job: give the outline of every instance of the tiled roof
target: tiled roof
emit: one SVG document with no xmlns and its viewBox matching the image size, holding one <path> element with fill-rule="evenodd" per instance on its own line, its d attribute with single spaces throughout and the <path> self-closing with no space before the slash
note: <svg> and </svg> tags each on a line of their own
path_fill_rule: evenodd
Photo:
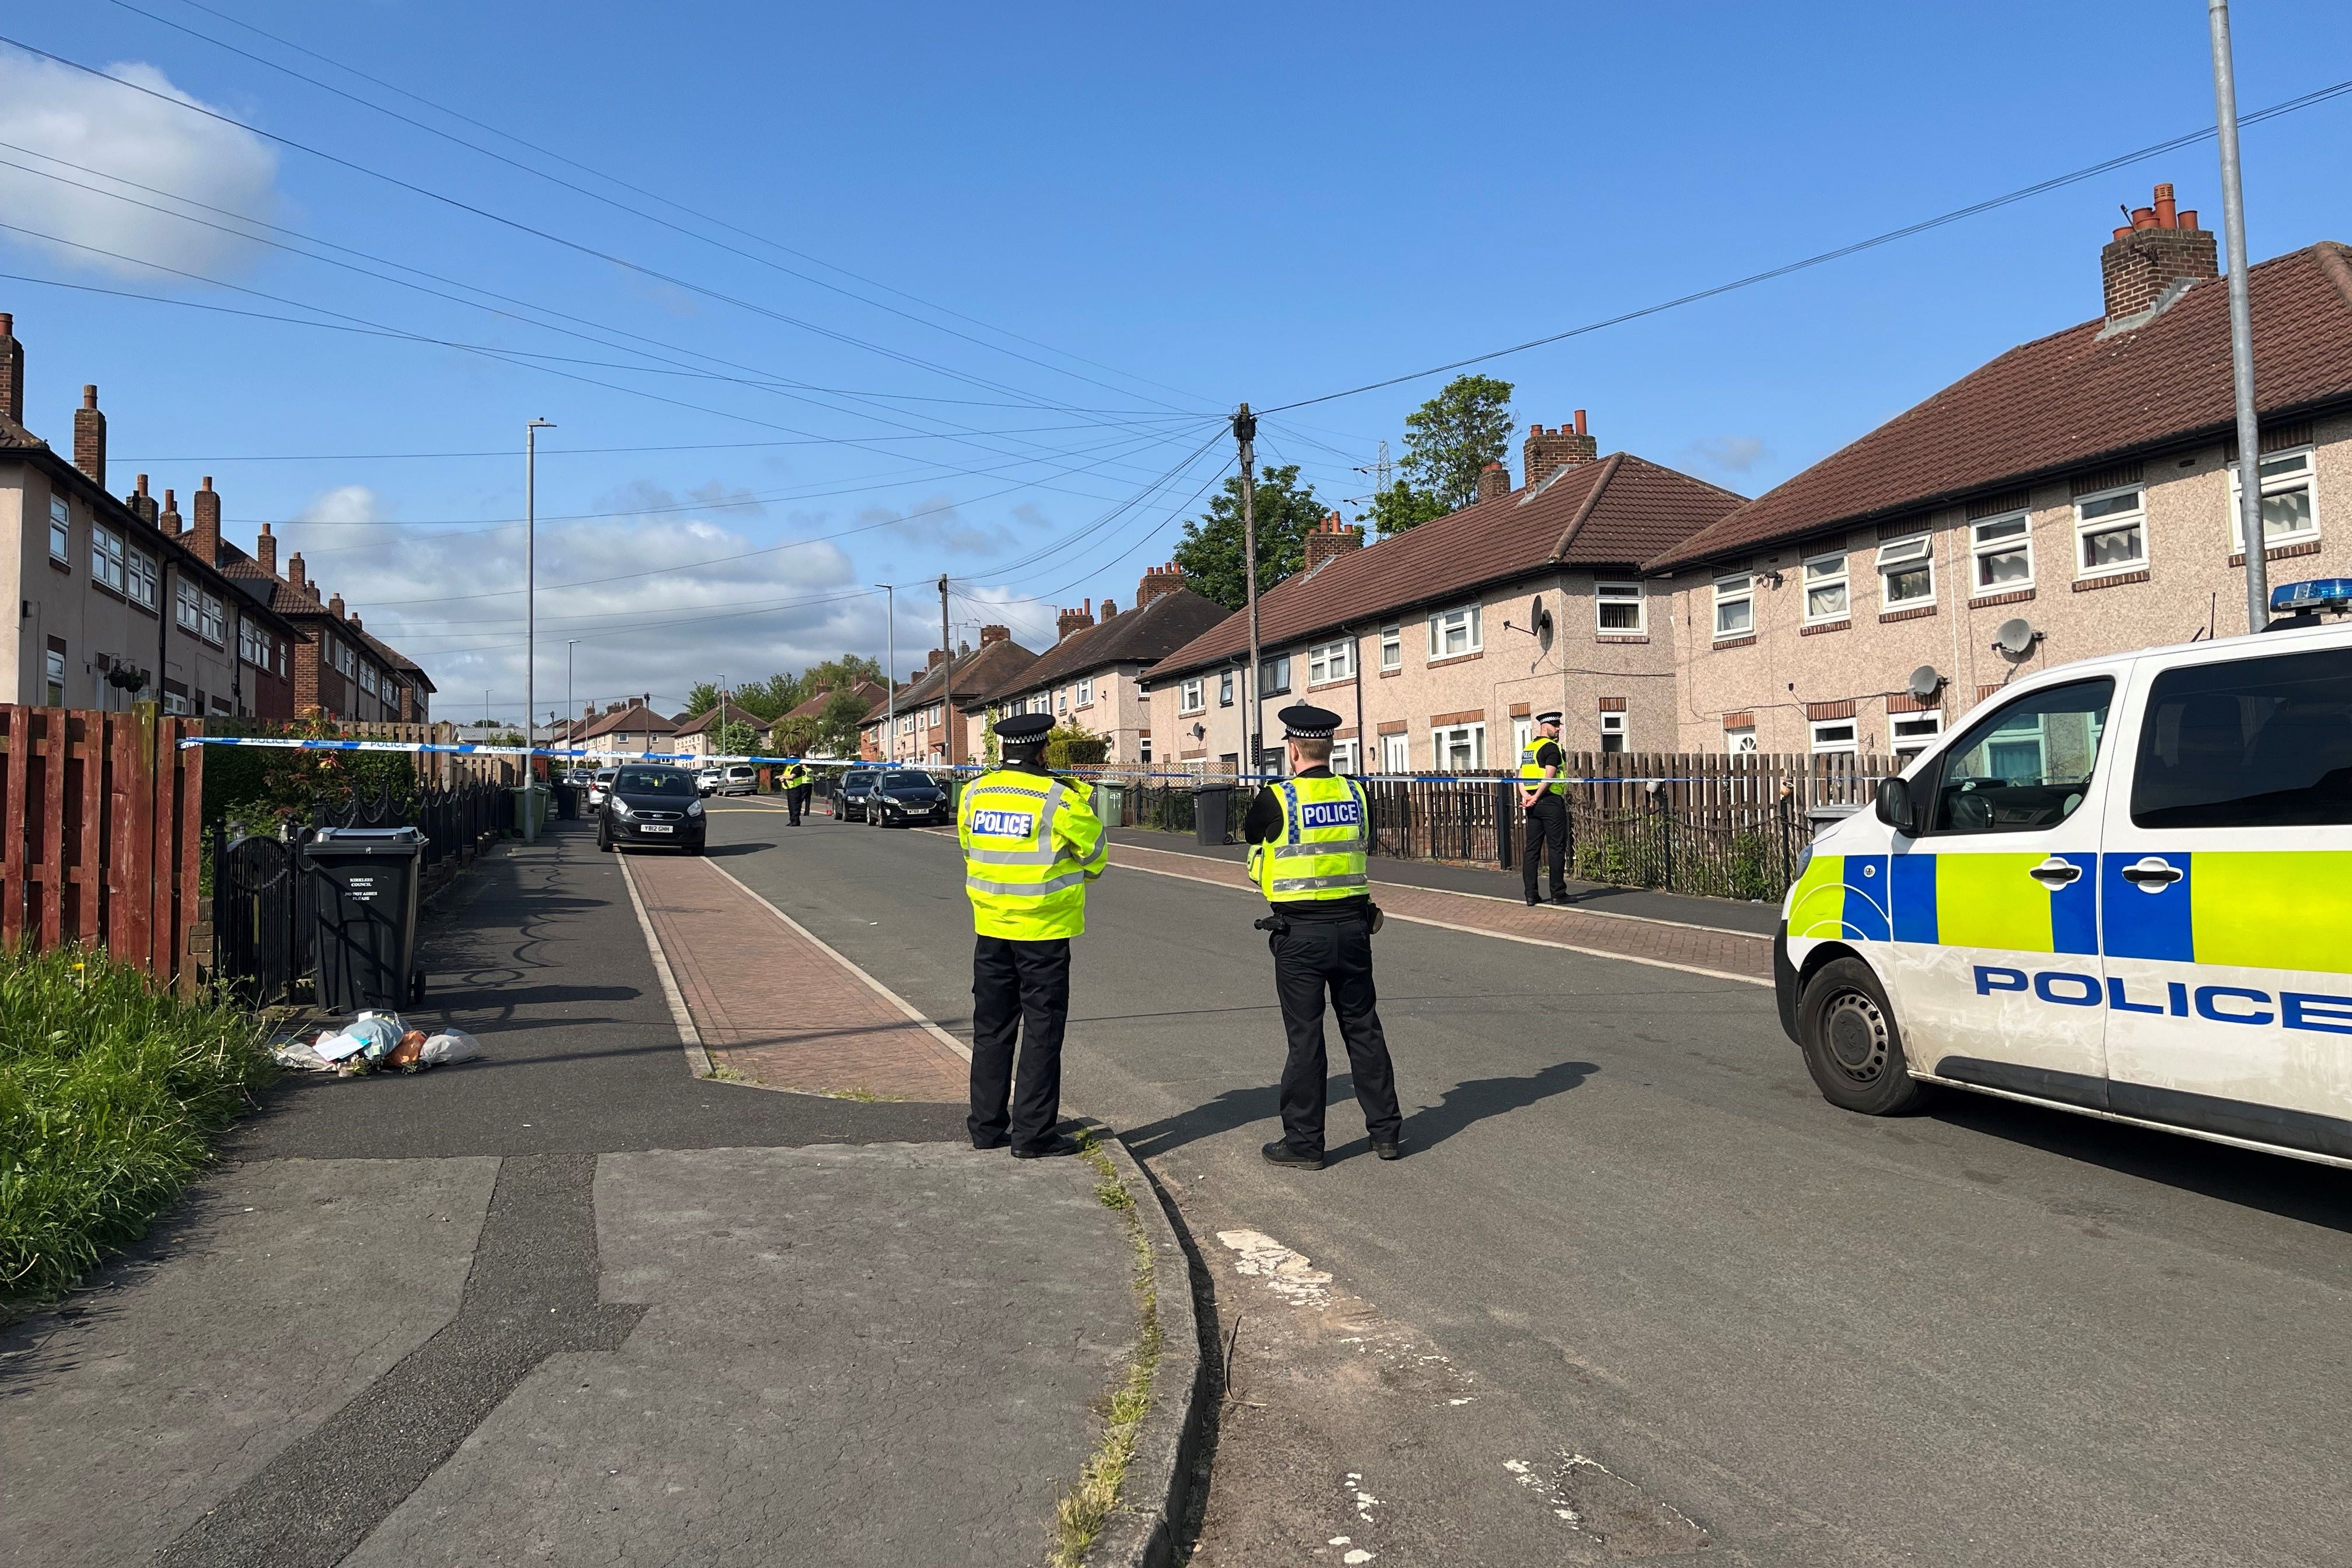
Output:
<svg viewBox="0 0 2352 1568">
<path fill-rule="evenodd" d="M 326 616 L 329 613 L 322 603 L 304 591 L 268 572 L 257 561 L 247 558 L 238 558 L 227 562 L 217 568 L 225 576 L 268 584 L 270 588 L 269 606 L 281 616 Z"/>
<path fill-rule="evenodd" d="M 1262 646 L 1277 648 L 1309 637 L 1559 566 L 1630 566 L 1649 559 L 1719 520 L 1745 498 L 1671 468 L 1621 451 L 1597 462 L 1570 465 L 1538 484 L 1479 501 L 1459 511 L 1339 556 L 1286 580 L 1259 599 Z M 1234 614 L 1178 649 L 1152 668 L 1151 679 L 1220 662 L 1247 650 L 1246 617 Z"/>
<path fill-rule="evenodd" d="M 579 739 L 585 740 L 617 731 L 625 733 L 664 735 L 675 733 L 678 728 L 676 721 L 650 708 L 640 705 L 602 714 L 578 731 Z"/>
<path fill-rule="evenodd" d="M 704 733 L 718 724 L 723 710 L 729 722 L 739 723 L 756 729 L 763 727 L 765 722 L 739 704 L 715 705 L 700 713 L 678 721 L 674 733 L 680 736 Z"/>
<path fill-rule="evenodd" d="M 1010 639 L 986 643 L 972 655 L 959 657 L 954 662 L 951 698 L 959 702 L 977 698 L 1027 668 L 1039 656 Z M 944 663 L 932 668 L 895 698 L 900 710 L 915 709 L 940 700 L 948 668 Z M 861 723 L 870 724 L 887 718 L 890 704 L 887 693 L 868 711 Z"/>
<path fill-rule="evenodd" d="M 1121 664 L 1151 664 L 1211 630 L 1234 613 L 1188 587 L 1162 594 L 1140 606 L 1066 637 L 1028 666 L 980 694 L 978 700 L 992 702 L 1056 683 L 1077 675 Z"/>
<path fill-rule="evenodd" d="M 26 428 L 4 414 L 0 414 L 0 449 L 47 450 L 47 444 Z"/>
<path fill-rule="evenodd" d="M 2225 281 L 2201 281 L 2144 326 L 2101 340 L 2101 319 L 2018 346 L 1653 560 L 1654 570 L 1718 559 L 1817 531 L 1912 511 L 2195 438 L 2220 439 L 2234 427 L 2234 398 Z M 2352 258 L 2340 244 L 2324 242 L 2254 266 L 2249 272 L 2258 408 L 2265 416 L 2307 411 L 2352 397 Z"/>
<path fill-rule="evenodd" d="M 778 718 L 777 722 L 802 718 L 814 719 L 820 717 L 826 705 L 833 700 L 835 693 L 828 689 L 818 692 Z M 878 681 L 862 680 L 853 689 L 854 694 L 863 699 L 869 704 L 883 701 L 888 693 Z"/>
</svg>

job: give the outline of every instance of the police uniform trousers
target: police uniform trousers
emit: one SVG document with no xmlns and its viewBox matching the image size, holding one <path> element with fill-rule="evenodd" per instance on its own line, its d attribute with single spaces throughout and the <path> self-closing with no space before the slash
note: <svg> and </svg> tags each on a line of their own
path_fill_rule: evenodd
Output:
<svg viewBox="0 0 2352 1568">
<path fill-rule="evenodd" d="M 1369 918 L 1360 912 L 1331 920 L 1291 916 L 1276 907 L 1287 927 L 1270 933 L 1276 988 L 1288 1047 L 1279 1089 L 1284 1141 L 1294 1152 L 1317 1157 L 1324 1152 L 1328 1065 L 1323 1023 L 1327 994 L 1348 1054 L 1355 1091 L 1372 1142 L 1393 1142 L 1401 1136 L 1402 1120 L 1391 1059 L 1377 1011 Z"/>
<path fill-rule="evenodd" d="M 786 792 L 788 808 L 790 813 L 788 826 L 799 826 L 803 814 L 808 810 L 812 786 L 804 784 L 789 787 Z"/>
<path fill-rule="evenodd" d="M 1013 1147 L 1025 1148 L 1045 1142 L 1058 1122 L 1062 1052 L 1069 1003 L 1070 940 L 1022 941 L 982 935 L 975 938 L 973 1035 L 968 1130 L 975 1142 L 987 1143 L 1008 1135 Z M 1015 1071 L 1015 1037 L 1019 1044 L 1017 1078 Z"/>
<path fill-rule="evenodd" d="M 1534 805 L 1526 808 L 1522 863 L 1525 897 L 1531 900 L 1538 898 L 1538 862 L 1549 847 L 1550 897 L 1557 900 L 1566 896 L 1565 862 L 1568 819 L 1566 801 L 1558 792 L 1546 789 Z"/>
</svg>

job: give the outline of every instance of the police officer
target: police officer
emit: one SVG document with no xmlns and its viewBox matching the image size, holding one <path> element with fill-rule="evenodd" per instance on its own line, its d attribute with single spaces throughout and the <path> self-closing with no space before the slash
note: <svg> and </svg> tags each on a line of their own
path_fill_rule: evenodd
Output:
<svg viewBox="0 0 2352 1568">
<path fill-rule="evenodd" d="M 995 731 L 1005 762 L 965 785 L 958 807 L 958 829 L 975 925 L 973 1043 L 968 1129 L 975 1149 L 1009 1148 L 1016 1159 L 1076 1153 L 1077 1142 L 1058 1131 L 1061 1054 L 1068 1010 L 1070 940 L 1084 931 L 1086 887 L 1106 869 L 1108 843 L 1084 786 L 1047 773 L 1042 752 L 1053 719 L 1036 713 L 1003 721 Z M 1018 1079 L 1013 1076 L 1016 1034 L 1020 1044 Z"/>
<path fill-rule="evenodd" d="M 1537 717 L 1537 732 L 1521 752 L 1519 766 L 1519 799 L 1524 811 L 1523 882 L 1526 904 L 1532 908 L 1538 903 L 1538 861 L 1549 846 L 1550 900 L 1555 904 L 1568 904 L 1565 874 L 1567 813 L 1564 752 L 1559 742 L 1562 713 L 1551 710 Z"/>
<path fill-rule="evenodd" d="M 800 826 L 803 814 L 806 808 L 811 791 L 810 774 L 805 763 L 795 758 L 784 765 L 782 781 L 787 796 L 789 815 L 788 826 Z"/>
<path fill-rule="evenodd" d="M 1279 1089 L 1283 1137 L 1262 1147 L 1269 1163 L 1318 1169 L 1323 1165 L 1327 1062 L 1323 1021 L 1327 989 L 1349 1057 L 1353 1082 L 1374 1153 L 1385 1161 L 1402 1157 L 1402 1120 L 1390 1057 L 1376 1008 L 1370 937 L 1378 922 L 1366 868 L 1369 803 L 1360 784 L 1328 769 L 1332 735 L 1340 715 L 1303 703 L 1281 710 L 1292 776 L 1261 789 L 1244 821 L 1252 872 L 1274 912 L 1256 924 L 1268 931 L 1288 1049 Z"/>
</svg>

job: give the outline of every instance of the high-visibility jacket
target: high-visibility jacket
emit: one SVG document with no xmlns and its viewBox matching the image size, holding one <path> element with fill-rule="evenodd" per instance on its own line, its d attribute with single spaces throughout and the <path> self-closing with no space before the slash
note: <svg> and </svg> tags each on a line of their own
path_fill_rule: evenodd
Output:
<svg viewBox="0 0 2352 1568">
<path fill-rule="evenodd" d="M 1523 788 L 1531 787 L 1542 779 L 1543 765 L 1536 760 L 1541 749 L 1546 746 L 1558 747 L 1559 742 L 1537 735 L 1522 750 L 1519 766 L 1519 775 Z M 1549 792 L 1564 797 L 1569 790 L 1564 778 L 1556 777 L 1543 787 Z M 1564 751 L 1562 751 L 1559 771 L 1564 773 Z"/>
<path fill-rule="evenodd" d="M 782 779 L 786 788 L 799 788 L 809 783 L 808 769 L 802 763 L 795 762 L 785 764 Z"/>
<path fill-rule="evenodd" d="M 1282 833 L 1276 841 L 1252 846 L 1250 863 L 1253 877 L 1271 903 L 1324 900 L 1367 896 L 1369 881 L 1366 863 L 1369 804 L 1360 784 L 1349 776 L 1333 775 L 1284 779 L 1273 785 L 1283 810 Z"/>
<path fill-rule="evenodd" d="M 958 834 L 966 863 L 966 888 L 978 935 L 1028 941 L 1064 939 L 1084 932 L 1085 885 L 1101 875 L 1107 865 L 1108 842 L 1084 785 L 1040 773 L 1002 769 L 984 773 L 963 787 L 958 807 Z"/>
</svg>

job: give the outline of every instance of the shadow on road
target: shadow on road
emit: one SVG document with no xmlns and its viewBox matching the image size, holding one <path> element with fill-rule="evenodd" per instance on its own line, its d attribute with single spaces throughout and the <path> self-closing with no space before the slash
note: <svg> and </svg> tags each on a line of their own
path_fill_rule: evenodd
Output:
<svg viewBox="0 0 2352 1568">
<path fill-rule="evenodd" d="M 1425 1106 L 1406 1116 L 1402 1133 L 1409 1152 L 1432 1148 L 1482 1121 L 1528 1106 L 1580 1087 L 1599 1067 L 1586 1061 L 1562 1061 L 1528 1075 L 1465 1080 L 1446 1090 L 1436 1106 Z M 1255 1122 L 1278 1123 L 1278 1085 L 1268 1084 L 1229 1090 L 1193 1110 L 1122 1131 L 1123 1140 L 1139 1158 L 1145 1160 Z M 1351 1075 L 1341 1073 L 1327 1079 L 1326 1096 L 1332 1118 L 1350 1117 L 1355 1096 Z M 1326 1159 L 1334 1163 L 1369 1151 L 1369 1141 L 1360 1137 L 1329 1150 Z"/>
<path fill-rule="evenodd" d="M 746 856 L 777 847 L 773 842 L 744 842 L 727 844 L 708 844 L 704 851 L 706 858 L 715 858 Z"/>
</svg>

